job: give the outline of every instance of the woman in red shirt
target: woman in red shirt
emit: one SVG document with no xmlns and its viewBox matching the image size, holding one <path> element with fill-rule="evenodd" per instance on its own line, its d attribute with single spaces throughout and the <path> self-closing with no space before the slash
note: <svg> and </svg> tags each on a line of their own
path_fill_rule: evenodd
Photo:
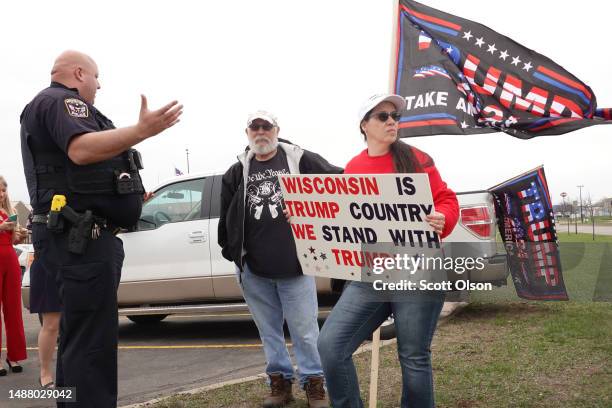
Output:
<svg viewBox="0 0 612 408">
<path fill-rule="evenodd" d="M 352 358 L 353 352 L 393 313 L 396 327 L 398 354 L 402 370 L 403 385 L 401 407 L 434 407 L 434 401 L 430 346 L 445 295 L 443 291 L 414 291 L 400 299 L 394 298 L 390 301 L 382 299 L 369 282 L 354 281 L 349 283 L 325 323 L 319 336 L 318 347 L 324 370 L 330 399 L 334 408 L 363 407 L 360 395 L 358 380 Z M 367 148 L 348 162 L 344 173 L 352 174 L 428 173 L 435 210 L 426 220 L 442 238 L 450 234 L 458 219 L 458 203 L 455 193 L 446 186 L 429 155 L 400 141 L 398 137 L 399 118 L 407 103 L 400 95 L 374 95 L 366 101 L 360 111 L 360 130 L 367 144 Z"/>
<path fill-rule="evenodd" d="M 27 358 L 22 313 L 21 288 L 21 272 L 16 253 L 12 245 L 21 241 L 25 236 L 16 223 L 8 220 L 14 213 L 10 203 L 7 191 L 7 184 L 4 178 L 0 175 L 0 301 L 5 322 L 7 345 L 7 356 L 6 361 L 11 371 L 16 373 L 21 372 L 22 368 L 18 362 Z M 5 376 L 7 372 L 0 362 L 0 376 Z M 1 320 L 0 322 L 0 340 L 1 338 Z"/>
</svg>

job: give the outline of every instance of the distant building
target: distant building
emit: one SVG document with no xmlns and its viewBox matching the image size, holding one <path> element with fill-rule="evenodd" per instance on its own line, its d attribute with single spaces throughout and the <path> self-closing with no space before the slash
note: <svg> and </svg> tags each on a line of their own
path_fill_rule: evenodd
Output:
<svg viewBox="0 0 612 408">
<path fill-rule="evenodd" d="M 28 223 L 28 218 L 32 211 L 31 205 L 21 202 L 23 201 L 14 201 L 10 204 L 15 210 L 17 214 L 18 218 L 18 223 L 20 226 L 25 228 Z M 29 233 L 28 236 L 23 243 L 27 244 L 31 243 L 31 236 Z"/>
</svg>

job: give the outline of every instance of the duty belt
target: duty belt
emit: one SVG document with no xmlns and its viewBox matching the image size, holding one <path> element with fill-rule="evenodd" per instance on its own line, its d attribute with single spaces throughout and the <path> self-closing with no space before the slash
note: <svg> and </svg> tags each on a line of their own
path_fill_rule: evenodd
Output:
<svg viewBox="0 0 612 408">
<path fill-rule="evenodd" d="M 100 229 L 110 231 L 113 235 L 117 235 L 120 231 L 121 233 L 121 228 L 113 225 L 107 222 L 106 219 L 96 216 L 94 216 L 95 223 Z M 48 220 L 48 214 L 35 214 L 32 218 L 32 224 L 47 224 Z"/>
<path fill-rule="evenodd" d="M 48 214 L 34 214 L 32 218 L 32 223 L 37 224 L 47 224 L 48 218 Z"/>
</svg>

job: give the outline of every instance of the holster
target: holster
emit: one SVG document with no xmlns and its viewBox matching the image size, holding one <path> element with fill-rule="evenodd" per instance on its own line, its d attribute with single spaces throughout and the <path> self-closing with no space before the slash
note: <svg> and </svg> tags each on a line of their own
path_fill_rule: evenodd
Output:
<svg viewBox="0 0 612 408">
<path fill-rule="evenodd" d="M 80 255 L 84 254 L 90 240 L 92 239 L 92 228 L 95 221 L 91 211 L 87 210 L 83 213 L 79 213 L 75 211 L 67 205 L 59 211 L 51 211 L 49 214 L 48 228 L 52 231 L 58 233 L 64 231 L 65 224 L 64 219 L 68 221 L 71 225 L 68 238 L 68 248 L 69 252 Z"/>
</svg>

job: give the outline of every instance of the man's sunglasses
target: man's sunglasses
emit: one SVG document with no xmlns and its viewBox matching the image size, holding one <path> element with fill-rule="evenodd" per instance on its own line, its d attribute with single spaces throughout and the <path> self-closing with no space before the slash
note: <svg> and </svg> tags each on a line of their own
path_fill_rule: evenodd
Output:
<svg viewBox="0 0 612 408">
<path fill-rule="evenodd" d="M 274 125 L 268 123 L 264 124 L 257 124 L 253 123 L 248 126 L 250 130 L 254 131 L 258 131 L 261 127 L 264 131 L 269 131 L 273 129 Z"/>
<path fill-rule="evenodd" d="M 382 111 L 370 115 L 376 118 L 380 121 L 382 122 L 386 122 L 389 118 L 390 116 L 395 122 L 399 121 L 401 117 L 401 113 L 397 111 L 389 112 Z"/>
</svg>

